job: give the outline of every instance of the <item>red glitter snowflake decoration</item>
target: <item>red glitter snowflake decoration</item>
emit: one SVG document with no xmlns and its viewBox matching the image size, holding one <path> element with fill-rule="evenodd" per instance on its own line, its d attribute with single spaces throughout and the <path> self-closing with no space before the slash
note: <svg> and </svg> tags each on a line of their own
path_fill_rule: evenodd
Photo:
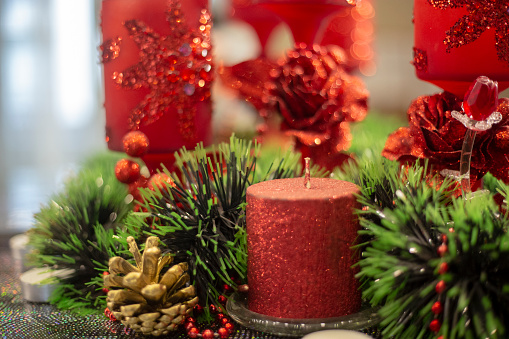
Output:
<svg viewBox="0 0 509 339">
<path fill-rule="evenodd" d="M 509 63 L 509 0 L 428 0 L 430 4 L 436 8 L 444 10 L 451 8 L 456 8 L 465 7 L 468 12 L 468 14 L 459 19 L 446 33 L 444 42 L 447 47 L 447 52 L 453 48 L 457 48 L 470 43 L 477 39 L 485 32 L 491 29 L 495 29 L 495 44 L 497 51 L 498 58 L 502 61 Z"/>
<path fill-rule="evenodd" d="M 170 110 L 177 108 L 179 129 L 185 139 L 192 140 L 194 136 L 194 118 L 196 111 L 196 102 L 203 101 L 210 97 L 210 89 L 212 81 L 211 28 L 211 17 L 207 10 L 202 10 L 198 30 L 192 30 L 184 24 L 184 20 L 180 7 L 180 1 L 170 0 L 166 18 L 172 30 L 171 36 L 162 36 L 140 20 L 127 20 L 124 25 L 131 39 L 136 43 L 140 50 L 140 62 L 120 72 L 114 72 L 112 78 L 118 85 L 125 89 L 149 88 L 150 92 L 130 113 L 129 120 L 129 127 L 133 130 L 138 129 L 141 124 L 146 125 L 153 123 Z M 121 39 L 117 38 L 106 41 L 101 48 L 103 52 L 103 60 L 106 51 L 108 57 L 105 62 L 113 59 L 122 51 L 118 51 Z"/>
</svg>

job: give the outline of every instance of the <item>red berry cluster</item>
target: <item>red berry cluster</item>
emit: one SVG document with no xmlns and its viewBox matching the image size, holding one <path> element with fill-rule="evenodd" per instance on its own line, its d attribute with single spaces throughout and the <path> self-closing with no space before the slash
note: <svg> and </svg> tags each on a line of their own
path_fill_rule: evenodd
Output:
<svg viewBox="0 0 509 339">
<path fill-rule="evenodd" d="M 200 331 L 195 318 L 191 317 L 187 317 L 184 324 L 188 337 L 192 339 L 198 338 L 209 339 L 219 338 L 224 339 L 228 338 L 234 331 L 234 326 L 230 319 L 213 304 L 210 304 L 209 309 L 211 314 L 215 315 L 216 320 L 210 327 Z M 203 312 L 203 307 L 199 305 L 194 307 L 194 314 L 199 315 Z M 221 296 L 217 299 L 223 306 L 226 302 L 226 297 Z"/>
<path fill-rule="evenodd" d="M 438 319 L 440 315 L 443 311 L 443 307 L 442 302 L 439 300 L 432 305 L 431 310 L 435 317 L 429 324 L 429 329 L 434 332 L 438 333 L 442 325 L 441 321 Z M 442 244 L 438 247 L 437 252 L 439 256 L 443 258 L 448 252 L 447 237 L 444 233 L 442 236 Z M 435 292 L 439 295 L 439 299 L 447 287 L 445 280 L 439 280 L 435 286 Z M 441 276 L 447 273 L 449 269 L 449 266 L 447 262 L 444 261 L 439 264 L 438 271 L 439 275 Z M 443 339 L 443 336 L 441 336 L 436 339 Z"/>
<path fill-rule="evenodd" d="M 105 308 L 104 313 L 107 318 L 108 318 L 112 321 L 117 321 L 117 320 L 113 314 L 113 312 L 108 309 L 110 308 Z"/>
</svg>

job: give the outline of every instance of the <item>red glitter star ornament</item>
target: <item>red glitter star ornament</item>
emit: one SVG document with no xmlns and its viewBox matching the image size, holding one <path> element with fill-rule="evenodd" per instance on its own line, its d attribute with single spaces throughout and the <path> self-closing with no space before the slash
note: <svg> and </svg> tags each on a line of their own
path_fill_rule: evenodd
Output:
<svg viewBox="0 0 509 339">
<path fill-rule="evenodd" d="M 428 0 L 431 5 L 438 9 L 447 10 L 445 9 L 465 7 L 468 13 L 459 19 L 446 33 L 444 41 L 449 52 L 452 48 L 457 48 L 470 43 L 476 40 L 485 32 L 489 30 L 495 30 L 495 44 L 499 59 L 509 63 L 509 1 L 505 0 Z"/>
<path fill-rule="evenodd" d="M 112 78 L 119 86 L 129 89 L 149 88 L 150 92 L 130 114 L 129 123 L 131 129 L 138 129 L 140 124 L 150 124 L 156 121 L 164 114 L 174 107 L 178 107 L 179 117 L 178 123 L 182 134 L 185 139 L 194 139 L 194 118 L 195 102 L 204 100 L 210 97 L 210 89 L 212 77 L 212 62 L 210 36 L 211 18 L 207 11 L 203 9 L 200 21 L 199 30 L 193 31 L 184 25 L 179 2 L 171 0 L 167 14 L 168 22 L 172 28 L 173 36 L 161 36 L 144 23 L 138 20 L 131 20 L 124 22 L 130 36 L 140 49 L 140 62 L 120 72 L 114 72 Z"/>
</svg>

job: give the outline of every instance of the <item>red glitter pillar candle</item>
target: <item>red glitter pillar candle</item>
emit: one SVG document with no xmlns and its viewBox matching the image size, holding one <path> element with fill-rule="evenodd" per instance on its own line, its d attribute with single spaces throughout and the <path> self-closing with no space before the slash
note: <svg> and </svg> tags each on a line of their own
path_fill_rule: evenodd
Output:
<svg viewBox="0 0 509 339">
<path fill-rule="evenodd" d="M 509 33 L 508 18 L 509 2 L 500 0 L 491 1 L 434 0 L 414 0 L 415 43 L 414 52 L 414 64 L 419 78 L 430 82 L 462 98 L 472 82 L 479 76 L 484 75 L 499 82 L 500 91 L 509 87 L 509 44 L 506 39 Z"/>
<path fill-rule="evenodd" d="M 192 149 L 198 142 L 211 143 L 211 111 L 210 88 L 213 74 L 210 35 L 211 22 L 208 13 L 201 11 L 207 8 L 207 0 L 103 0 L 102 5 L 101 22 L 103 41 L 101 46 L 105 80 L 106 138 L 110 150 L 123 151 L 122 137 L 129 131 L 139 129 L 148 136 L 150 143 L 149 153 L 144 160 L 156 162 L 148 165 L 152 170 L 170 154 L 184 146 Z"/>
<path fill-rule="evenodd" d="M 353 210 L 358 206 L 354 194 L 359 192 L 358 187 L 351 183 L 333 179 L 311 178 L 311 189 L 305 188 L 303 178 L 266 181 L 250 186 L 247 190 L 248 276 L 249 291 L 248 306 L 251 311 L 274 317 L 298 319 L 338 317 L 357 312 L 360 307 L 361 299 L 358 281 L 354 278 L 355 272 L 352 266 L 357 260 L 357 256 L 351 248 L 357 238 L 358 222 Z"/>
</svg>

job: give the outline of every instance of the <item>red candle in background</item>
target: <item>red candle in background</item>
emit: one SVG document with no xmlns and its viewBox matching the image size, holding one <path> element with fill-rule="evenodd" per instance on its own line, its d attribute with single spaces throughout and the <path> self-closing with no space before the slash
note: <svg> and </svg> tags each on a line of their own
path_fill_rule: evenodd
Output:
<svg viewBox="0 0 509 339">
<path fill-rule="evenodd" d="M 244 21 L 253 27 L 258 37 L 261 47 L 262 52 L 261 55 L 264 55 L 265 47 L 269 37 L 275 27 L 281 23 L 281 19 L 272 12 L 268 11 L 256 2 L 249 0 L 232 0 L 232 18 Z"/>
<path fill-rule="evenodd" d="M 479 76 L 484 75 L 499 82 L 500 91 L 509 87 L 509 46 L 507 39 L 508 3 L 503 1 L 480 1 L 467 4 L 463 1 L 451 0 L 414 0 L 415 43 L 414 54 L 414 63 L 417 75 L 420 79 L 430 82 L 462 98 L 472 82 Z"/>
<path fill-rule="evenodd" d="M 336 45 L 344 49 L 348 56 L 349 60 L 346 67 L 349 72 L 357 71 L 366 76 L 374 75 L 376 71 L 376 66 L 374 60 L 374 53 L 372 44 L 374 40 L 374 25 L 373 20 L 375 16 L 375 11 L 373 5 L 372 0 L 362 0 L 354 7 L 349 8 L 336 14 L 331 18 L 320 43 L 322 45 Z"/>
<path fill-rule="evenodd" d="M 354 278 L 355 270 L 351 267 L 356 261 L 358 256 L 350 249 L 355 243 L 359 226 L 353 210 L 358 207 L 354 194 L 359 192 L 358 187 L 351 183 L 333 179 L 310 178 L 310 189 L 306 188 L 303 178 L 269 180 L 250 186 L 247 190 L 248 281 L 249 287 L 248 306 L 251 311 L 265 315 L 283 318 L 325 318 L 342 316 L 356 312 L 360 309 L 361 299 L 358 281 Z"/>
<path fill-rule="evenodd" d="M 285 22 L 287 23 L 294 37 L 295 43 L 303 43 L 310 45 L 321 42 L 324 30 L 329 18 L 334 14 L 347 10 L 357 1 L 355 0 L 257 0 L 261 5 L 275 13 Z"/>
<path fill-rule="evenodd" d="M 173 159 L 172 154 L 183 146 L 192 148 L 199 142 L 210 143 L 212 138 L 210 87 L 213 72 L 212 67 L 210 45 L 210 23 L 203 18 L 201 11 L 207 8 L 207 0 L 187 0 L 179 2 L 172 0 L 102 0 L 101 24 L 103 39 L 103 53 L 106 119 L 106 139 L 110 150 L 123 151 L 122 137 L 129 131 L 138 129 L 147 135 L 150 142 L 149 153 L 142 158 L 152 172 L 162 162 L 171 167 Z M 179 13 L 183 18 L 183 24 L 169 21 L 167 14 L 170 8 L 174 11 L 180 4 L 181 8 Z"/>
</svg>

